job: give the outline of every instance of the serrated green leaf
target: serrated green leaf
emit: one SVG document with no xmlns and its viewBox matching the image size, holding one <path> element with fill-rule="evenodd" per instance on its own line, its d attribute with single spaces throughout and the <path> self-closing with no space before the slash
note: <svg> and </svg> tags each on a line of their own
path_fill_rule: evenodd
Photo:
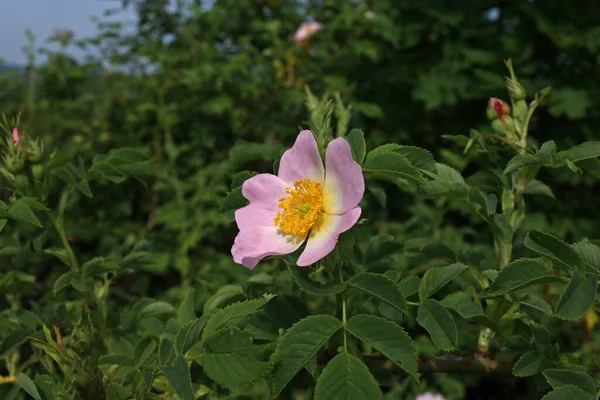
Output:
<svg viewBox="0 0 600 400">
<path fill-rule="evenodd" d="M 232 304 L 214 313 L 207 322 L 204 329 L 203 338 L 205 338 L 213 334 L 217 330 L 226 328 L 230 324 L 234 325 L 239 322 L 240 317 L 241 318 L 247 317 L 259 311 L 262 306 L 271 298 L 270 297 L 248 300 Z"/>
<path fill-rule="evenodd" d="M 336 332 L 342 327 L 342 322 L 333 317 L 325 315 L 316 315 L 304 318 L 291 327 L 279 341 L 276 354 L 278 360 L 273 372 L 273 384 L 272 391 L 275 396 L 280 393 L 289 382 L 309 361 L 317 352 L 331 337 Z"/>
<path fill-rule="evenodd" d="M 375 316 L 369 315 L 356 315 L 347 321 L 347 331 L 374 348 L 396 363 L 404 370 L 418 383 L 419 380 L 417 372 L 417 355 L 415 345 L 403 328 L 396 324 Z"/>
<path fill-rule="evenodd" d="M 403 279 L 398 282 L 398 286 L 403 296 L 406 298 L 418 293 L 419 288 L 420 284 L 420 278 L 417 276 L 410 276 Z"/>
<path fill-rule="evenodd" d="M 419 184 L 424 183 L 424 179 L 420 171 L 411 164 L 406 157 L 401 154 L 393 152 L 375 152 L 373 151 L 368 153 L 363 167 L 364 172 L 373 174 L 374 177 L 379 178 L 399 178 Z"/>
<path fill-rule="evenodd" d="M 520 377 L 532 376 L 542 371 L 547 365 L 547 361 L 545 357 L 537 351 L 533 350 L 534 351 L 529 351 L 522 355 L 516 363 L 513 369 L 513 375 Z"/>
<path fill-rule="evenodd" d="M 554 275 L 552 268 L 544 259 L 518 259 L 510 263 L 498 273 L 498 275 L 489 287 L 487 296 L 497 296 L 535 285 L 556 282 L 561 279 Z"/>
<path fill-rule="evenodd" d="M 35 384 L 29 377 L 22 373 L 19 373 L 16 378 L 16 383 L 24 390 L 36 400 L 43 400 Z"/>
<path fill-rule="evenodd" d="M 33 225 L 38 227 L 42 227 L 41 223 L 34 213 L 30 206 L 26 202 L 22 200 L 18 200 L 11 205 L 8 210 L 8 215 L 14 219 L 27 222 Z"/>
<path fill-rule="evenodd" d="M 571 161 L 575 162 L 592 158 L 600 157 L 600 142 L 596 141 L 589 141 L 575 146 L 571 148 L 566 151 L 566 158 Z"/>
<path fill-rule="evenodd" d="M 176 353 L 185 355 L 195 344 L 201 340 L 203 331 L 211 315 L 209 314 L 204 314 L 203 316 L 189 322 L 178 330 L 175 340 L 174 347 Z"/>
<path fill-rule="evenodd" d="M 577 269 L 583 274 L 585 274 L 585 266 L 582 259 L 574 249 L 564 242 L 552 235 L 539 231 L 529 231 L 525 240 L 525 246 L 531 250 L 553 261 L 557 264 L 569 270 Z"/>
<path fill-rule="evenodd" d="M 243 289 L 240 285 L 225 285 L 220 287 L 217 292 L 206 300 L 203 307 L 203 312 L 206 313 L 210 312 L 222 306 L 222 304 L 233 299 L 236 299 L 244 295 L 245 293 Z"/>
<path fill-rule="evenodd" d="M 567 385 L 554 390 L 543 397 L 542 400 L 571 400 L 594 399 L 589 397 L 589 394 L 583 390 L 575 386 Z"/>
<path fill-rule="evenodd" d="M 549 304 L 545 302 L 542 298 L 536 295 L 529 293 L 522 296 L 515 296 L 515 300 L 520 304 L 527 306 L 542 312 L 548 316 L 552 316 L 552 310 Z"/>
<path fill-rule="evenodd" d="M 512 158 L 507 165 L 504 171 L 504 174 L 508 174 L 518 170 L 524 167 L 554 166 L 559 166 L 561 165 L 556 158 L 556 144 L 552 141 L 544 142 L 537 154 L 519 154 Z"/>
<path fill-rule="evenodd" d="M 265 375 L 270 368 L 270 363 L 265 361 L 259 361 L 250 354 L 236 353 L 232 354 L 226 353 L 224 354 L 203 354 L 200 358 L 204 371 L 211 379 L 220 384 L 226 386 L 237 386 L 251 383 Z"/>
<path fill-rule="evenodd" d="M 113 261 L 104 257 L 96 257 L 84 263 L 81 267 L 83 271 L 83 277 L 91 277 L 102 274 L 108 272 L 114 272 L 120 269 L 119 265 Z"/>
<path fill-rule="evenodd" d="M 360 359 L 350 354 L 344 352 L 337 355 L 328 363 L 319 377 L 315 389 L 315 400 L 378 400 L 382 399 L 382 393 L 377 382 Z"/>
<path fill-rule="evenodd" d="M 252 345 L 252 336 L 251 332 L 245 331 L 241 331 L 238 329 L 228 329 L 226 330 L 218 331 L 216 332 L 205 340 L 205 346 L 207 351 L 213 354 L 226 353 L 234 353 L 242 351 L 247 351 Z"/>
<path fill-rule="evenodd" d="M 169 364 L 173 356 L 173 350 L 174 346 L 172 341 L 166 338 L 162 338 L 159 344 L 158 353 L 158 362 L 163 365 Z"/>
<path fill-rule="evenodd" d="M 455 292 L 447 296 L 439 303 L 446 308 L 453 310 L 463 318 L 468 319 L 472 319 L 494 330 L 498 330 L 497 324 L 492 319 L 485 315 L 481 309 L 476 305 L 471 296 L 467 292 L 459 291 L 460 292 Z"/>
<path fill-rule="evenodd" d="M 366 152 L 366 143 L 364 137 L 364 133 L 359 129 L 352 129 L 348 135 L 346 136 L 346 140 L 349 142 L 352 153 L 353 158 L 357 163 L 362 164 L 365 158 Z"/>
<path fill-rule="evenodd" d="M 548 369 L 542 372 L 548 383 L 555 389 L 566 386 L 573 385 L 583 390 L 587 393 L 586 397 L 592 400 L 596 398 L 596 386 L 593 378 L 587 374 L 580 372 L 564 369 Z"/>
<path fill-rule="evenodd" d="M 429 182 L 428 186 L 423 188 L 424 192 L 429 195 L 434 196 L 463 197 L 468 193 L 469 187 L 460 173 L 460 172 L 449 166 L 441 163 L 435 163 L 437 173 L 435 179 Z"/>
<path fill-rule="evenodd" d="M 570 245 L 576 251 L 583 261 L 586 267 L 587 274 L 593 274 L 597 276 L 600 275 L 600 248 L 592 243 L 588 242 L 581 242 Z"/>
<path fill-rule="evenodd" d="M 532 179 L 532 180 L 528 182 L 525 188 L 524 193 L 534 195 L 542 195 L 547 196 L 553 199 L 556 199 L 550 187 L 544 183 L 536 179 Z"/>
<path fill-rule="evenodd" d="M 458 334 L 456 326 L 451 314 L 438 302 L 432 299 L 428 299 L 420 303 L 417 318 L 417 322 L 428 331 L 435 345 L 442 350 L 448 351 L 452 350 L 456 347 L 458 339 Z"/>
<path fill-rule="evenodd" d="M 323 285 L 316 283 L 309 278 L 310 270 L 309 268 L 301 268 L 292 263 L 286 262 L 290 274 L 298 286 L 305 292 L 315 295 L 324 295 L 326 296 L 340 293 L 345 289 L 345 285 L 340 283 L 334 283 Z"/>
<path fill-rule="evenodd" d="M 180 355 L 176 358 L 173 366 L 161 366 L 160 369 L 163 374 L 167 379 L 169 383 L 175 390 L 182 400 L 194 400 L 195 398 L 193 392 L 189 367 L 183 355 Z"/>
<path fill-rule="evenodd" d="M 555 315 L 560 318 L 570 320 L 574 320 L 579 318 L 585 314 L 587 310 L 591 307 L 595 299 L 597 283 L 596 278 L 592 277 L 585 278 L 578 270 L 575 270 L 573 276 L 561 296 L 555 310 Z"/>
<path fill-rule="evenodd" d="M 60 276 L 55 282 L 53 287 L 54 295 L 55 295 L 70 284 L 72 280 L 73 276 L 73 272 L 69 271 Z"/>
<path fill-rule="evenodd" d="M 186 294 L 182 302 L 179 307 L 178 312 L 178 318 L 181 323 L 188 323 L 196 319 L 195 308 L 195 289 L 190 288 L 186 290 Z"/>
<path fill-rule="evenodd" d="M 360 273 L 349 279 L 346 283 L 349 286 L 359 290 L 387 304 L 408 315 L 408 309 L 403 295 L 398 285 L 383 275 L 371 273 Z"/>
<path fill-rule="evenodd" d="M 430 297 L 454 279 L 468 268 L 465 264 L 455 263 L 450 265 L 441 267 L 431 268 L 426 271 L 419 285 L 419 299 L 424 300 Z"/>
</svg>

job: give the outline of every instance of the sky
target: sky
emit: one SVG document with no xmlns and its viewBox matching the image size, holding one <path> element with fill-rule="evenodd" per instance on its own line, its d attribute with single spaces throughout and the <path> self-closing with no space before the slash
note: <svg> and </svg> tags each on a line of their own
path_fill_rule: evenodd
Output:
<svg viewBox="0 0 600 400">
<path fill-rule="evenodd" d="M 102 16 L 103 11 L 120 7 L 120 1 L 116 0 L 0 0 L 0 14 L 3 18 L 0 22 L 0 58 L 9 64 L 25 64 L 27 59 L 22 49 L 28 42 L 24 31 L 30 27 L 36 38 L 36 48 L 44 45 L 47 38 L 52 35 L 55 28 L 67 28 L 72 30 L 76 38 L 80 38 L 94 36 L 96 31 L 94 23 L 89 18 L 93 16 Z M 134 16 L 133 12 L 127 11 L 114 18 L 133 20 Z"/>
</svg>

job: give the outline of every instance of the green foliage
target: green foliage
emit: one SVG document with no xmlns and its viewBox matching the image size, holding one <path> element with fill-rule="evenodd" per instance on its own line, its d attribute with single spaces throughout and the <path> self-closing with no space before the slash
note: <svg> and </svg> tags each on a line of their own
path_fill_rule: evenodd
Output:
<svg viewBox="0 0 600 400">
<path fill-rule="evenodd" d="M 0 399 L 262 399 L 270 397 L 331 399 L 412 398 L 425 391 L 444 393 L 445 399 L 487 398 L 595 399 L 598 368 L 597 281 L 600 274 L 600 234 L 595 189 L 600 179 L 597 69 L 598 32 L 594 6 L 546 2 L 439 4 L 402 1 L 323 2 L 216 0 L 208 6 L 191 1 L 123 0 L 138 17 L 134 25 L 100 17 L 96 38 L 53 38 L 58 46 L 44 48 L 41 61 L 31 35 L 26 69 L 0 69 L 0 138 L 0 350 Z M 242 193 L 243 182 L 258 173 L 278 173 L 279 159 L 301 129 L 313 129 L 322 152 L 333 137 L 345 137 L 367 180 L 360 222 L 339 237 L 335 251 L 311 267 L 296 267 L 294 255 L 262 261 L 252 272 L 234 263 L 230 254 L 237 230 L 234 212 L 249 203 Z M 291 38 L 307 15 L 323 24 L 322 29 L 300 44 Z M 485 103 L 492 96 L 503 97 L 508 108 L 497 110 Z M 86 58 L 72 57 L 73 47 L 85 48 Z"/>
</svg>

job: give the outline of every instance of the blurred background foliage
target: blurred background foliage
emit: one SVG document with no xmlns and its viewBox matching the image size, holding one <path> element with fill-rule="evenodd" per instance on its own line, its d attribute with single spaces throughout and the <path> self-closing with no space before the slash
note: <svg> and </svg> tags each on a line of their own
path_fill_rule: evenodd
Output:
<svg viewBox="0 0 600 400">
<path fill-rule="evenodd" d="M 93 199 L 80 192 L 71 196 L 64 226 L 81 261 L 104 255 L 118 261 L 133 253 L 140 255 L 138 268 L 114 281 L 109 304 L 120 309 L 139 298 L 150 297 L 177 305 L 189 288 L 196 288 L 195 309 L 204 311 L 268 291 L 292 293 L 293 285 L 281 263 L 264 263 L 251 272 L 233 262 L 229 253 L 237 228 L 218 211 L 236 173 L 242 169 L 271 172 L 273 162 L 309 122 L 305 88 L 319 96 L 335 94 L 353 110 L 349 127 L 363 129 L 369 149 L 389 141 L 428 148 L 436 158 L 470 176 L 484 160 L 475 153 L 462 154 L 463 147 L 456 146 L 443 135 L 468 135 L 470 128 L 492 132 L 484 113 L 489 96 L 506 98 L 503 59 L 512 58 L 521 82 L 529 94 L 549 85 L 555 89 L 529 128 L 534 141 L 555 140 L 559 149 L 597 138 L 600 125 L 600 7 L 594 3 L 500 0 L 440 1 L 378 0 L 218 0 L 209 6 L 195 0 L 122 0 L 122 6 L 134 8 L 139 16 L 135 26 L 98 19 L 99 35 L 90 39 L 58 34 L 49 40 L 59 44 L 56 51 L 33 41 L 28 51 L 31 63 L 22 70 L 3 69 L 0 73 L 0 110 L 10 116 L 21 112 L 27 134 L 42 137 L 49 148 L 56 148 L 59 161 L 80 158 L 88 166 L 96 154 L 127 145 L 151 155 L 151 161 L 120 186 L 103 179 L 92 184 Z M 492 236 L 477 229 L 484 226 L 457 207 L 450 213 L 441 212 L 438 204 L 407 190 L 385 184 L 370 187 L 363 216 L 375 222 L 379 233 L 392 234 L 392 243 L 365 243 L 373 233 L 361 226 L 356 230 L 373 257 L 378 254 L 402 272 L 422 271 L 429 266 L 403 246 L 408 238 L 432 238 L 456 248 L 493 257 Z M 598 174 L 579 175 L 563 169 L 542 171 L 542 181 L 551 182 L 556 199 L 535 196 L 529 203 L 524 229 L 543 229 L 569 241 L 600 237 L 596 187 Z M 77 296 L 61 292 L 53 301 L 47 289 L 65 271 L 55 262 L 0 250 L 0 288 L 10 265 L 36 278 L 18 303 L 46 315 L 50 324 L 64 304 L 77 303 Z M 531 382 L 431 374 L 427 381 L 452 399 L 527 397 L 536 390 Z M 555 332 L 570 350 L 583 346 L 585 328 L 555 321 Z M 301 22 L 311 18 L 323 24 L 323 29 L 301 45 L 292 39 Z M 432 344 L 413 326 L 422 356 L 436 354 Z M 83 60 L 69 54 L 74 45 L 87 51 Z M 399 379 L 390 385 L 401 392 L 407 384 Z M 0 308 L 15 306 L 1 295 Z M 522 255 L 526 251 L 517 239 L 515 253 Z M 328 306 L 309 303 L 311 309 Z"/>
</svg>

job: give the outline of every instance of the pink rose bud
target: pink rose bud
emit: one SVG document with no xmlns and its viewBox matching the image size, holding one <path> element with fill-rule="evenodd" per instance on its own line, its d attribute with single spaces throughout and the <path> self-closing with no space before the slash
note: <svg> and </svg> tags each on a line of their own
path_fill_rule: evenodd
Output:
<svg viewBox="0 0 600 400">
<path fill-rule="evenodd" d="M 438 394 L 434 394 L 430 392 L 427 392 L 417 396 L 415 400 L 445 400 L 445 399 L 442 395 Z"/>
<path fill-rule="evenodd" d="M 503 117 L 510 113 L 510 107 L 503 101 L 499 99 L 495 98 L 490 98 L 488 108 L 488 117 L 493 120 L 498 118 L 503 119 Z"/>
<path fill-rule="evenodd" d="M 306 22 L 302 23 L 298 29 L 295 34 L 295 42 L 303 42 L 313 36 L 317 32 L 322 29 L 322 24 L 315 21 Z"/>
<path fill-rule="evenodd" d="M 19 133 L 17 128 L 15 127 L 12 132 L 13 143 L 16 147 L 18 145 L 19 141 Z"/>
</svg>

